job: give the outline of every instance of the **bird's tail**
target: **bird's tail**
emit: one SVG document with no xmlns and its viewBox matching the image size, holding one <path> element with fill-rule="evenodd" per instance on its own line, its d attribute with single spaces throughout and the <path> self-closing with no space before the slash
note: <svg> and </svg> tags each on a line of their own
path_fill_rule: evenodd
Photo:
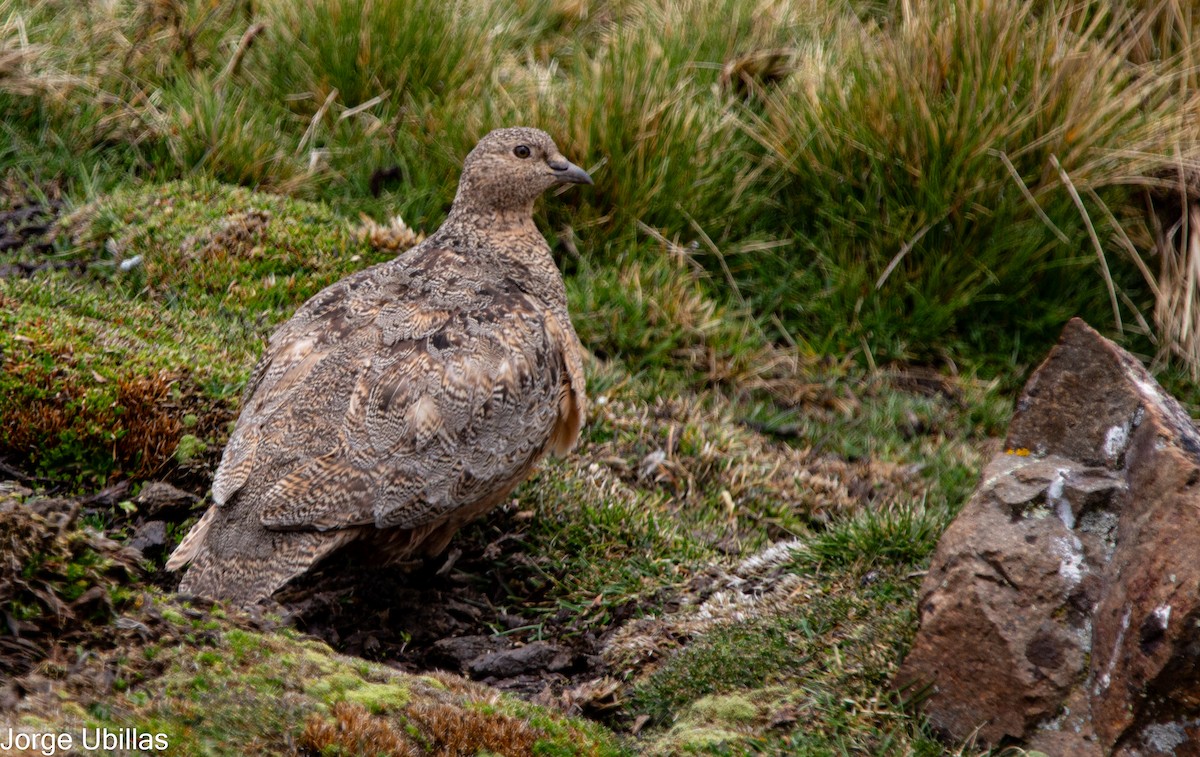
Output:
<svg viewBox="0 0 1200 757">
<path fill-rule="evenodd" d="M 235 502 L 228 505 L 211 507 L 190 531 L 167 562 L 167 569 L 177 570 L 190 563 L 179 587 L 180 594 L 202 596 L 246 606 L 269 597 L 290 580 L 357 536 L 355 529 L 328 531 L 269 531 L 253 517 L 242 517 Z"/>
</svg>

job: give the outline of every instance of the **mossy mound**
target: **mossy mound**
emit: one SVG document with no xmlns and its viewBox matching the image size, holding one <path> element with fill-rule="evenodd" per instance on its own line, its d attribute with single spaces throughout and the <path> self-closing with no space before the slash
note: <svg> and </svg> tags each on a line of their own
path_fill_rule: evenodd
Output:
<svg viewBox="0 0 1200 757">
<path fill-rule="evenodd" d="M 288 315 L 295 306 L 350 271 L 392 257 L 396 252 L 378 252 L 365 241 L 352 224 L 320 203 L 307 202 L 198 179 L 117 191 L 66 216 L 59 226 L 71 255 L 88 257 L 93 275 L 110 278 L 120 294 L 226 321 L 240 317 L 272 323 Z"/>
<path fill-rule="evenodd" d="M 165 477 L 207 468 L 224 444 L 226 422 L 233 417 L 237 397 L 270 329 L 316 291 L 350 271 L 395 255 L 370 248 L 350 224 L 322 206 L 202 181 L 123 190 L 81 208 L 58 223 L 58 256 L 79 263 L 28 279 L 0 280 L 0 457 L 50 478 L 84 487 L 115 477 Z"/>
<path fill-rule="evenodd" d="M 298 754 L 343 755 L 473 754 L 481 751 L 509 755 L 557 754 L 616 755 L 624 752 L 603 728 L 497 694 L 484 686 L 449 675 L 420 676 L 337 654 L 323 643 L 304 638 L 268 615 L 255 617 L 209 605 L 199 606 L 147 594 L 113 625 L 111 649 L 63 651 L 55 661 L 44 663 L 12 683 L 24 694 L 14 710 L 6 714 L 0 701 L 0 718 L 27 727 L 79 734 L 82 729 L 133 730 L 166 738 L 172 755 Z"/>
</svg>

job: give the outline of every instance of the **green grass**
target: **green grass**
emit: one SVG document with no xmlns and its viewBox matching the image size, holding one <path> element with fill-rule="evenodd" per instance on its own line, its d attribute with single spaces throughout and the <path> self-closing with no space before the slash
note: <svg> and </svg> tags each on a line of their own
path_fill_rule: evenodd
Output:
<svg viewBox="0 0 1200 757">
<path fill-rule="evenodd" d="M 797 76 L 772 94 L 751 128 L 790 175 L 781 197 L 808 266 L 781 261 L 765 270 L 785 281 L 776 292 L 776 306 L 821 323 L 842 322 L 813 347 L 819 351 L 872 350 L 874 360 L 944 360 L 968 352 L 1000 367 L 1054 338 L 1065 319 L 1077 314 L 1112 328 L 1113 317 L 1087 229 L 1089 217 L 1111 241 L 1119 231 L 1104 218 L 1108 206 L 1137 234 L 1146 222 L 1123 212 L 1141 197 L 1131 174 L 1155 175 L 1149 166 L 1188 139 L 1170 61 L 1163 63 L 1163 75 L 1143 77 L 1121 57 L 1133 21 L 1119 10 L 1111 19 L 1100 6 L 1070 16 L 1038 11 L 1030 3 L 940 4 L 906 24 L 901 35 L 877 35 L 869 22 L 847 31 L 850 47 L 840 59 L 811 61 L 813 77 Z M 1114 242 L 1104 245 L 1116 284 L 1145 310 L 1146 284 Z M 1084 216 L 1053 164 L 1057 160 L 1084 200 Z"/>
<path fill-rule="evenodd" d="M 165 736 L 174 754 L 243 754 L 249 746 L 269 754 L 284 753 L 305 739 L 306 724 L 328 720 L 339 701 L 362 707 L 363 721 L 378 728 L 394 728 L 403 733 L 408 722 L 424 723 L 419 717 L 423 708 L 437 708 L 462 716 L 471 716 L 483 704 L 498 717 L 520 717 L 549 750 L 579 749 L 588 754 L 617 755 L 622 753 L 611 735 L 596 726 L 505 697 L 494 697 L 482 687 L 403 674 L 381 665 L 366 664 L 338 655 L 322 644 L 220 624 L 199 640 L 175 641 L 154 655 L 124 655 L 140 642 L 121 639 L 118 649 L 81 662 L 89 674 L 101 664 L 129 681 L 113 693 L 84 682 L 53 700 L 30 702 L 28 717 L 65 726 L 111 729 L 133 728 Z M 437 740 L 446 736 L 436 724 L 424 726 L 424 738 Z"/>
<path fill-rule="evenodd" d="M 611 723 L 651 716 L 635 747 L 657 753 L 946 754 L 887 688 L 914 629 L 915 582 L 940 534 L 974 487 L 990 438 L 1004 433 L 1013 393 L 1071 315 L 1081 315 L 1137 352 L 1158 356 L 1171 391 L 1198 403 L 1178 317 L 1191 294 L 1154 227 L 1173 223 L 1170 199 L 1180 172 L 1200 163 L 1195 26 L 1181 3 L 857 2 L 666 0 L 369 3 L 364 0 L 67 4 L 42 0 L 0 0 L 0 209 L 24 198 L 62 198 L 72 212 L 59 227 L 52 260 L 84 267 L 0 283 L 0 455 L 66 489 L 91 490 L 123 478 L 206 481 L 264 337 L 303 300 L 338 277 L 390 256 L 355 233 L 359 212 L 432 231 L 446 214 L 462 157 L 490 127 L 527 122 L 550 130 L 567 156 L 592 171 L 597 185 L 547 199 L 537 215 L 564 272 L 575 327 L 595 359 L 586 367 L 592 404 L 582 446 L 569 460 L 549 463 L 515 493 L 519 517 L 475 523 L 463 538 L 512 537 L 494 563 L 520 613 L 545 623 L 567 615 L 579 633 L 646 628 L 642 658 L 614 657 L 613 672 L 626 686 Z M 156 684 L 123 670 L 121 697 L 90 703 L 100 723 L 130 711 L 148 725 L 179 728 L 185 753 L 223 750 L 231 735 L 268 724 L 280 744 L 315 710 L 356 695 L 369 715 L 402 709 L 395 682 L 354 666 L 325 670 L 294 648 L 195 626 L 187 653 L 155 646 Z M 508 701 L 502 714 L 535 723 L 541 753 L 561 753 L 581 731 L 612 752 L 611 737 Z M 738 619 L 705 602 L 728 579 L 792 582 Z M 265 711 L 289 681 L 263 662 L 272 653 L 321 678 L 292 710 Z M 769 577 L 740 575 L 738 563 L 778 543 L 791 543 Z M 56 590 L 70 597 L 101 567 L 79 563 Z M 27 598 L 11 602 L 15 618 L 34 617 L 43 608 Z"/>
<path fill-rule="evenodd" d="M 1187 339 L 1169 292 L 1188 292 L 1186 274 L 1138 268 L 1157 250 L 1143 189 L 1161 187 L 1151 204 L 1166 210 L 1177 170 L 1197 160 L 1196 38 L 1181 6 L 1087 3 L 1077 6 L 937 1 L 904 16 L 903 4 L 705 0 L 618 2 L 595 6 L 560 0 L 473 4 L 268 1 L 254 6 L 170 0 L 156 14 L 133 2 L 63 8 L 44 0 L 3 0 L 0 4 L 0 48 L 10 52 L 0 73 L 0 178 L 20 191 L 60 193 L 77 202 L 129 182 L 199 176 L 326 201 L 342 215 L 401 213 L 414 227 L 437 225 L 452 195 L 457 166 L 476 138 L 493 126 L 525 122 L 550 128 L 568 154 L 595 174 L 596 187 L 549 202 L 539 218 L 555 234 L 569 224 L 587 271 L 654 271 L 661 258 L 681 253 L 707 273 L 695 283 L 720 310 L 746 310 L 768 340 L 879 365 L 896 360 L 964 363 L 997 375 L 1037 358 L 1072 314 L 1117 334 L 1113 299 L 1131 346 L 1171 354 L 1169 339 Z M 657 357 L 626 334 L 613 345 L 634 362 Z M 595 300 L 612 289 L 610 275 L 592 277 Z M 654 245 L 647 228 L 678 246 Z M 1154 348 L 1139 317 L 1161 337 Z M 1099 262 L 1089 223 L 1106 259 Z"/>
<path fill-rule="evenodd" d="M 804 580 L 806 602 L 781 612 L 716 626 L 668 659 L 635 687 L 631 710 L 664 725 L 648 739 L 648 752 L 667 753 L 694 745 L 707 754 L 722 744 L 737 751 L 756 749 L 779 753 L 824 754 L 846 753 L 943 755 L 945 749 L 923 730 L 919 721 L 905 714 L 898 698 L 888 692 L 888 683 L 911 634 L 916 583 L 899 572 L 889 569 L 868 582 L 808 575 Z M 722 738 L 712 739 L 714 727 L 723 730 Z"/>
<path fill-rule="evenodd" d="M 583 444 L 569 460 L 550 462 L 515 494 L 524 517 L 482 520 L 460 537 L 490 542 L 502 533 L 511 539 L 491 565 L 510 589 L 509 603 L 539 624 L 570 617 L 570 633 L 602 633 L 620 619 L 640 618 L 651 623 L 688 624 L 698 579 L 782 540 L 801 539 L 783 569 L 842 586 L 880 573 L 897 594 L 896 605 L 872 614 L 841 602 L 818 603 L 807 617 L 792 605 L 766 610 L 750 625 L 713 626 L 646 679 L 637 668 L 624 669 L 635 695 L 621 712 L 631 718 L 642 705 L 655 715 L 655 743 L 726 743 L 774 750 L 802 737 L 792 726 L 766 727 L 783 707 L 772 687 L 806 682 L 811 661 L 833 653 L 821 628 L 835 627 L 895 643 L 855 673 L 863 698 L 879 697 L 913 623 L 902 611 L 913 589 L 897 576 L 920 569 L 940 529 L 969 492 L 981 460 L 979 443 L 1003 429 L 1009 408 L 998 383 L 905 372 L 865 374 L 852 363 L 821 361 L 769 342 L 764 327 L 706 294 L 703 274 L 682 259 L 644 263 L 634 257 L 614 268 L 582 267 L 570 281 L 570 294 L 585 345 L 606 358 L 588 363 L 591 410 Z M 11 445 L 47 474 L 86 490 L 111 476 L 208 475 L 262 340 L 293 306 L 325 283 L 383 256 L 326 206 L 233 188 L 206 179 L 118 191 L 80 209 L 62 223 L 61 257 L 89 264 L 84 275 L 61 272 L 2 284 L 10 325 L 5 354 L 16 401 L 4 407 L 6 419 L 31 406 L 75 412 L 57 420 L 90 431 Z M 230 633 L 222 650 L 201 649 L 189 659 L 188 675 L 172 678 L 180 718 L 199 717 L 195 708 L 221 694 L 224 677 L 235 674 L 264 691 L 286 686 L 291 673 L 257 676 L 242 669 L 262 652 L 243 635 Z M 887 718 L 847 710 L 835 693 L 840 677 L 812 696 L 827 714 L 826 735 L 809 737 L 807 749 L 821 743 L 917 744 L 926 738 L 919 724 L 891 705 Z M 348 673 L 314 683 L 311 694 L 358 701 L 369 711 L 391 706 Z M 756 701 L 754 719 L 718 729 L 704 697 L 730 695 Z M 163 393 L 111 417 L 96 411 L 125 406 L 120 386 L 146 376 L 163 375 Z M 236 730 L 256 716 L 251 694 L 228 692 L 229 720 L 212 719 L 211 728 Z M 748 650 L 755 661 L 720 687 L 711 673 Z M 196 726 L 188 749 L 201 750 L 217 736 Z M 114 263 L 137 252 L 142 265 L 123 273 Z M 146 419 L 153 410 L 165 425 L 148 428 L 122 419 Z M 673 676 L 695 683 L 663 699 Z M 180 449 L 207 447 L 182 469 Z M 141 438 L 142 447 L 113 447 L 113 439 Z M 59 400 L 68 387 L 80 400 L 66 405 Z"/>
</svg>

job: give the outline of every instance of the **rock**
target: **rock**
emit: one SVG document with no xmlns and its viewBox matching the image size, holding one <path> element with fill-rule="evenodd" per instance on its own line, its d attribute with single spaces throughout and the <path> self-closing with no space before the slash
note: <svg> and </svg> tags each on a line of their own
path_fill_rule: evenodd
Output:
<svg viewBox="0 0 1200 757">
<path fill-rule="evenodd" d="M 570 667 L 571 661 L 569 653 L 556 645 L 541 641 L 536 641 L 524 646 L 489 654 L 471 662 L 468 667 L 470 674 L 476 678 L 511 678 L 528 672 L 548 670 L 554 673 Z"/>
<path fill-rule="evenodd" d="M 910 695 L 928 685 L 928 696 L 920 705 L 934 728 L 959 741 L 976 735 L 977 743 L 995 745 L 1009 738 L 1054 755 L 1200 755 L 1200 526 L 1200 436 L 1190 418 L 1133 357 L 1077 319 L 1070 321 L 1058 345 L 1030 379 L 1018 402 L 1004 450 L 987 465 L 978 489 L 941 540 L 919 594 L 920 628 L 894 684 Z"/>
<path fill-rule="evenodd" d="M 142 488 L 134 501 L 140 512 L 151 517 L 157 516 L 166 510 L 178 509 L 182 510 L 189 508 L 201 499 L 195 495 L 177 488 L 165 482 L 147 482 Z"/>
<path fill-rule="evenodd" d="M 473 635 L 440 639 L 433 644 L 431 657 L 437 662 L 451 664 L 462 670 L 467 670 L 471 662 L 509 647 L 510 643 L 505 637 L 492 635 Z"/>
<path fill-rule="evenodd" d="M 147 556 L 162 550 L 167 545 L 167 534 L 165 522 L 160 520 L 152 520 L 139 525 L 135 530 L 133 537 L 129 541 L 127 546 Z"/>
</svg>

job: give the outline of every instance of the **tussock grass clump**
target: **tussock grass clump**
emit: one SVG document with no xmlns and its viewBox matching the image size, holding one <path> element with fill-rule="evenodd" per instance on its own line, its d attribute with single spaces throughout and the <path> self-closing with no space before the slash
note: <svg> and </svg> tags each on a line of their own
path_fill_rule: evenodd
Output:
<svg viewBox="0 0 1200 757">
<path fill-rule="evenodd" d="M 701 246 L 695 259 L 715 276 L 701 285 L 711 297 L 761 323 L 780 321 L 770 336 L 821 353 L 855 354 L 862 362 L 967 360 L 997 368 L 1035 358 L 1071 315 L 1130 334 L 1129 342 L 1190 363 L 1200 295 L 1182 260 L 1190 214 L 1176 212 L 1156 229 L 1147 215 L 1143 187 L 1179 189 L 1186 207 L 1200 159 L 1195 23 L 1181 2 L 1045 6 L 1017 1 L 867 5 L 771 0 L 646 0 L 589 6 L 565 0 L 507 3 L 272 2 L 213 6 L 193 0 L 72 7 L 0 0 L 0 106 L 10 115 L 0 127 L 0 172 L 34 186 L 58 183 L 83 196 L 134 176 L 162 179 L 194 174 L 331 201 L 340 210 L 385 217 L 399 212 L 417 228 L 435 226 L 450 201 L 459 159 L 489 127 L 520 122 L 543 126 L 598 180 L 595 189 L 567 197 L 542 218 L 554 230 L 573 222 L 583 260 L 603 264 L 638 237 L 638 226 Z M 637 244 L 635 256 L 646 265 L 656 253 Z"/>
<path fill-rule="evenodd" d="M 616 264 L 582 270 L 568 284 L 568 295 L 581 341 L 600 359 L 620 358 L 629 371 L 666 386 L 680 379 L 690 388 L 724 387 L 743 393 L 762 392 L 789 406 L 816 399 L 824 392 L 808 375 L 813 359 L 786 345 L 773 344 L 751 313 L 723 303 L 705 286 L 708 275 L 687 250 L 669 244 L 667 250 L 655 250 L 647 263 L 636 256 Z"/>
<path fill-rule="evenodd" d="M 598 50 L 575 50 L 576 59 L 568 62 L 572 76 L 539 80 L 531 103 L 515 112 L 537 122 L 554 124 L 565 151 L 600 161 L 593 169 L 597 189 L 585 202 L 595 208 L 595 222 L 621 230 L 637 220 L 673 232 L 689 228 L 687 218 L 692 217 L 707 229 L 720 222 L 722 228 L 746 221 L 764 208 L 761 196 L 749 191 L 754 165 L 738 156 L 750 143 L 739 129 L 728 101 L 710 89 L 725 59 L 739 42 L 739 32 L 750 32 L 755 6 L 726 0 L 691 0 L 680 3 L 645 3 L 628 22 L 608 30 Z M 787 30 L 766 26 L 759 32 L 785 34 Z"/>
<path fill-rule="evenodd" d="M 492 57 L 513 22 L 500 4 L 419 0 L 403 3 L 379 2 L 375 0 L 334 0 L 330 2 L 273 0 L 263 4 L 261 20 L 266 24 L 268 37 L 252 51 L 249 71 L 279 96 L 306 94 L 305 99 L 294 99 L 296 110 L 312 114 L 335 89 L 339 101 L 351 109 L 379 96 L 404 101 L 452 100 L 457 96 L 475 94 L 481 80 L 487 80 Z"/>
<path fill-rule="evenodd" d="M 871 22 L 845 24 L 839 32 L 841 54 L 832 60 L 821 55 L 768 96 L 763 111 L 749 118 L 749 127 L 790 176 L 779 197 L 796 231 L 797 251 L 813 260 L 813 269 L 765 266 L 755 273 L 792 277 L 792 288 L 777 295 L 789 323 L 807 319 L 823 324 L 824 333 L 811 331 L 821 351 L 862 346 L 875 351 L 875 358 L 928 359 L 963 345 L 1002 358 L 1023 339 L 1045 344 L 1071 313 L 1120 329 L 1122 321 L 1137 321 L 1146 305 L 1147 284 L 1137 272 L 1150 248 L 1130 245 L 1126 229 L 1143 223 L 1130 213 L 1139 188 L 1176 167 L 1183 150 L 1195 151 L 1197 95 L 1182 88 L 1186 58 L 1161 59 L 1134 67 L 1126 31 L 1145 22 L 1143 17 L 1110 10 L 1099 4 L 1058 12 L 1019 2 L 927 4 L 882 28 Z M 798 272 L 816 277 L 823 291 L 805 298 L 815 285 Z"/>
</svg>

